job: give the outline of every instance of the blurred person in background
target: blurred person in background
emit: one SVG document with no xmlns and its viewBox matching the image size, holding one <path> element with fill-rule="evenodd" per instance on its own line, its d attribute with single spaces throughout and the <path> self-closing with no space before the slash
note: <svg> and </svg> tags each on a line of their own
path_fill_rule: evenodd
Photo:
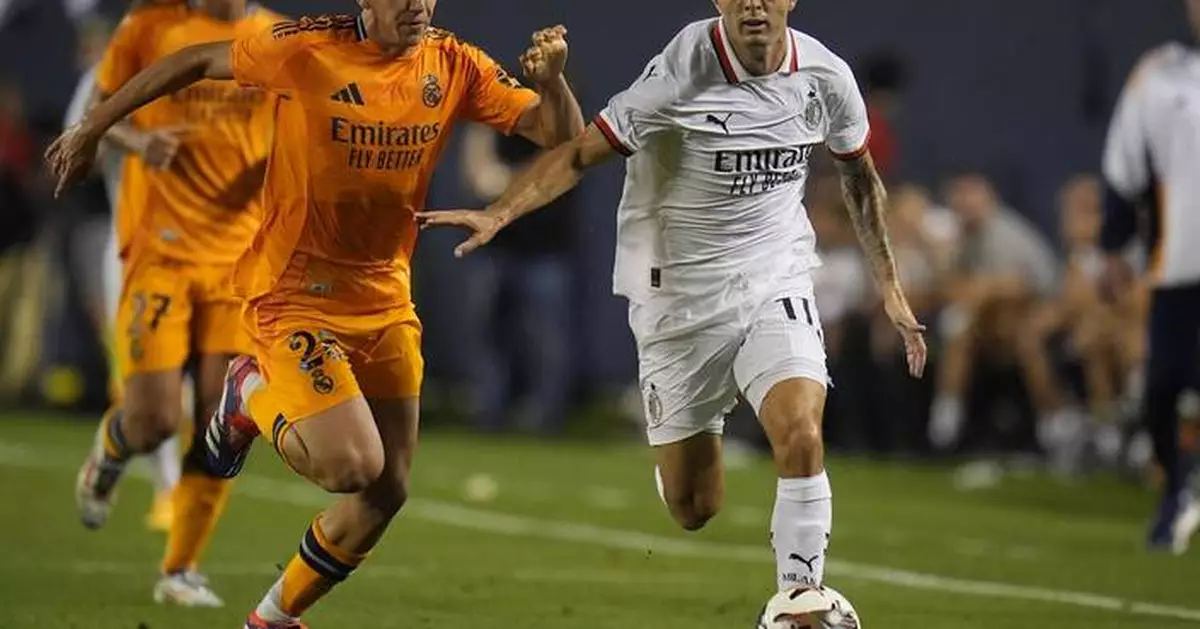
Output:
<svg viewBox="0 0 1200 629">
<path fill-rule="evenodd" d="M 121 299 L 117 311 L 115 352 L 123 384 L 121 396 L 105 415 L 77 478 L 76 499 L 83 525 L 94 530 L 103 526 L 110 515 L 118 484 L 132 456 L 154 452 L 181 429 L 184 373 L 190 371 L 196 382 L 193 434 L 172 499 L 174 512 L 154 594 L 155 600 L 190 607 L 218 607 L 224 604 L 198 570 L 199 558 L 210 542 L 231 490 L 230 480 L 206 458 L 206 431 L 220 400 L 230 357 L 253 351 L 243 325 L 242 304 L 233 289 L 234 264 L 250 245 L 262 218 L 257 204 L 274 130 L 275 95 L 227 81 L 208 81 L 179 90 L 170 98 L 161 98 L 104 131 L 103 140 L 126 151 L 117 216 L 118 247 L 123 262 Z M 282 18 L 241 0 L 145 0 L 134 3 L 113 37 L 96 69 L 96 106 L 62 137 L 74 137 L 111 96 L 158 60 L 193 45 L 232 40 L 237 35 L 266 31 Z"/>
<path fill-rule="evenodd" d="M 569 253 L 573 244 L 578 198 L 576 191 L 557 199 L 551 211 L 538 213 L 499 234 L 492 246 L 471 259 L 473 269 L 466 275 L 469 324 L 468 328 L 473 421 L 477 427 L 487 432 L 503 430 L 512 423 L 542 434 L 558 433 L 565 423 L 572 386 L 571 337 L 571 300 L 572 274 Z M 475 123 L 466 127 L 460 162 L 467 189 L 481 202 L 489 205 L 507 188 L 517 172 L 524 169 L 540 150 L 535 144 L 519 136 L 506 136 Z M 523 395 L 513 396 L 518 381 L 523 383 Z M 504 309 L 505 297 L 511 308 Z"/>
<path fill-rule="evenodd" d="M 1129 375 L 1140 367 L 1141 308 L 1136 291 L 1131 291 L 1115 303 L 1102 298 L 1098 285 L 1105 263 L 1099 240 L 1102 217 L 1102 186 L 1098 178 L 1090 175 L 1079 175 L 1069 180 L 1059 193 L 1060 234 L 1065 250 L 1066 260 L 1059 292 L 1046 302 L 1030 324 L 1030 333 L 1040 338 L 1052 351 L 1054 365 L 1059 377 L 1090 412 L 1094 442 L 1102 457 L 1110 461 L 1118 455 L 1121 446 L 1120 425 L 1121 401 Z M 1079 448 L 1087 444 L 1087 436 L 1082 434 L 1076 444 Z"/>
<path fill-rule="evenodd" d="M 1103 173 L 1107 187 L 1101 245 L 1106 254 L 1105 284 L 1115 296 L 1135 289 L 1134 272 L 1122 252 L 1141 230 L 1148 244 L 1150 297 L 1143 417 L 1153 439 L 1155 455 L 1164 473 L 1163 491 L 1148 538 L 1149 548 L 1183 554 L 1200 524 L 1200 488 L 1188 484 L 1195 465 L 1181 449 L 1179 405 L 1181 395 L 1195 373 L 1200 332 L 1200 246 L 1195 242 L 1200 229 L 1200 108 L 1200 56 L 1194 46 L 1171 43 L 1149 52 L 1140 60 L 1126 84 L 1113 115 L 1103 156 Z M 1200 40 L 1200 0 L 1184 0 L 1194 38 Z"/>
<path fill-rule="evenodd" d="M 24 104 L 18 86 L 0 76 L 0 216 L 5 224 L 4 235 L 0 240 L 0 252 L 17 243 L 28 239 L 32 232 L 32 211 L 30 201 L 35 155 L 35 142 L 26 118 Z"/>
<path fill-rule="evenodd" d="M 962 230 L 957 266 L 947 286 L 947 308 L 941 320 L 945 348 L 929 428 L 931 445 L 945 451 L 959 446 L 967 419 L 967 396 L 978 367 L 1015 364 L 1037 415 L 1036 429 L 1038 444 L 1053 457 L 1055 467 L 1065 471 L 1072 464 L 1070 448 L 1084 421 L 1079 412 L 1066 406 L 1050 366 L 1043 340 L 1029 333 L 1028 327 L 1032 316 L 1057 288 L 1058 263 L 1048 243 L 1027 220 L 1002 203 L 989 180 L 979 172 L 965 172 L 952 177 L 946 185 L 946 199 L 959 218 Z"/>
<path fill-rule="evenodd" d="M 894 194 L 889 195 L 891 235 L 902 285 L 914 311 L 922 319 L 935 319 L 941 305 L 940 301 L 951 264 L 952 244 L 943 234 L 936 231 L 935 220 L 929 217 L 934 210 L 928 193 L 916 184 L 898 185 Z M 887 434 L 889 449 L 899 448 L 910 453 L 925 450 L 923 436 L 927 424 L 932 392 L 932 382 L 903 377 L 904 347 L 895 341 L 890 320 L 876 298 L 868 306 L 869 325 L 868 341 L 873 373 L 872 382 L 880 384 L 878 430 Z"/>
<path fill-rule="evenodd" d="M 127 154 L 111 143 L 103 143 L 97 163 L 97 173 L 101 179 L 97 184 L 103 187 L 106 212 L 99 225 L 104 243 L 96 265 L 95 255 L 81 261 L 78 271 L 89 278 L 85 285 L 100 287 L 98 298 L 102 303 L 96 310 L 100 313 L 97 328 L 110 355 L 110 396 L 115 406 L 120 404 L 122 386 L 113 343 L 113 337 L 121 289 L 121 264 L 118 245 L 117 226 L 122 178 L 122 164 Z M 103 56 L 112 32 L 111 24 L 101 18 L 83 20 L 79 25 L 78 63 L 82 74 L 68 108 L 63 127 L 68 128 L 81 121 L 96 91 L 96 67 Z M 177 437 L 172 435 L 146 458 L 156 496 L 146 522 L 153 530 L 168 531 L 173 515 L 172 494 L 180 476 L 180 452 Z M 190 395 L 185 395 L 182 404 L 185 417 L 191 414 Z M 141 189 L 142 183 L 132 183 L 132 189 Z M 128 155 L 130 160 L 138 159 L 136 155 Z M 130 177 L 137 176 L 132 167 Z"/>
<path fill-rule="evenodd" d="M 901 57 L 890 51 L 879 51 L 869 55 L 860 63 L 856 73 L 864 83 L 864 95 L 867 106 L 868 118 L 872 132 L 869 145 L 880 173 L 886 180 L 897 176 L 900 151 L 897 122 L 901 107 L 901 100 L 908 81 L 908 67 Z"/>
<path fill-rule="evenodd" d="M 0 394 L 7 398 L 20 396 L 36 370 L 39 357 L 37 348 L 41 305 L 45 300 L 46 257 L 31 246 L 40 222 L 35 206 L 34 163 L 34 138 L 27 121 L 23 99 L 16 84 L 0 76 L 0 219 L 5 227 L 0 232 L 0 310 L 0 340 L 4 347 L 0 354 Z"/>
</svg>

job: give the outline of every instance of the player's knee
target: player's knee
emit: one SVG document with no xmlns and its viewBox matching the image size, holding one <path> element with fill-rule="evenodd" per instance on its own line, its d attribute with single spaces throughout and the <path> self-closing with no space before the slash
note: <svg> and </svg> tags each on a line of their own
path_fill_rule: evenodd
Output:
<svg viewBox="0 0 1200 629">
<path fill-rule="evenodd" d="M 381 515 L 388 518 L 399 512 L 406 502 L 409 495 L 408 478 L 408 473 L 398 467 L 394 472 L 384 472 L 371 487 L 367 492 L 366 498 L 370 506 Z"/>
<path fill-rule="evenodd" d="M 817 473 L 823 465 L 823 442 L 820 418 L 815 413 L 805 412 L 797 412 L 776 427 L 771 444 L 775 463 L 779 470 L 790 475 L 800 475 L 805 476 Z"/>
<path fill-rule="evenodd" d="M 700 492 L 696 493 L 688 493 L 678 496 L 667 496 L 667 506 L 674 520 L 684 529 L 688 531 L 698 531 L 717 515 L 721 506 L 721 499 L 719 495 L 709 493 Z"/>
<path fill-rule="evenodd" d="M 175 435 L 178 429 L 177 416 L 165 409 L 153 408 L 136 408 L 126 407 L 124 423 L 126 431 L 126 437 L 130 444 L 139 451 L 148 451 L 153 449 Z"/>
<path fill-rule="evenodd" d="M 375 452 L 368 448 L 344 447 L 320 457 L 316 462 L 313 480 L 324 489 L 332 493 L 358 493 L 367 489 L 380 478 L 384 467 L 382 452 Z"/>
</svg>

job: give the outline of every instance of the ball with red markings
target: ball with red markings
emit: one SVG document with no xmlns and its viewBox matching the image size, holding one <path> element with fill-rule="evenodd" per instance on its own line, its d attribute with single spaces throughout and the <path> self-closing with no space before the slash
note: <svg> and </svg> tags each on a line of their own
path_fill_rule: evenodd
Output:
<svg viewBox="0 0 1200 629">
<path fill-rule="evenodd" d="M 862 629 L 862 624 L 856 611 L 847 598 L 829 586 L 808 587 L 804 586 L 781 591 L 768 601 L 756 624 L 756 629 Z"/>
</svg>

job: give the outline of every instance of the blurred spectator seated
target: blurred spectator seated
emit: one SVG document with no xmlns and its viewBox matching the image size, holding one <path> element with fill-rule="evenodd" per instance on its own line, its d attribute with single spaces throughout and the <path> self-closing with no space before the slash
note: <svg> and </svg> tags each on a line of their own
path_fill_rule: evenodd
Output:
<svg viewBox="0 0 1200 629">
<path fill-rule="evenodd" d="M 1065 249 L 1066 263 L 1059 292 L 1039 313 L 1031 327 L 1032 333 L 1045 341 L 1051 349 L 1059 376 L 1088 410 L 1093 421 L 1093 442 L 1104 459 L 1112 460 L 1119 454 L 1121 439 L 1120 423 L 1136 413 L 1136 402 L 1127 398 L 1136 396 L 1136 386 L 1144 357 L 1144 332 L 1148 292 L 1145 285 L 1124 293 L 1115 302 L 1102 296 L 1099 285 L 1105 261 L 1099 246 L 1099 237 L 1102 220 L 1102 185 L 1096 177 L 1083 175 L 1069 180 L 1059 193 L 1060 235 Z"/>
<path fill-rule="evenodd" d="M 983 373 L 1015 372 L 1036 413 L 1036 438 L 1043 451 L 1056 454 L 1056 461 L 1069 456 L 1085 423 L 1081 412 L 1066 403 L 1050 364 L 1043 336 L 1034 331 L 1035 322 L 1058 290 L 1059 264 L 1046 240 L 1023 217 L 1002 203 L 988 179 L 978 172 L 965 172 L 951 178 L 946 185 L 946 200 L 961 222 L 961 244 L 945 295 L 947 304 L 937 325 L 944 346 L 929 429 L 930 442 L 935 448 L 950 451 L 962 446 L 968 421 L 988 420 L 986 412 L 968 413 L 968 409 L 989 408 L 995 405 L 969 404 L 995 393 L 972 390 L 973 380 Z M 995 424 L 975 425 L 973 435 L 993 436 Z"/>
<path fill-rule="evenodd" d="M 577 194 L 573 192 L 504 229 L 494 241 L 471 256 L 466 289 L 469 323 L 463 347 L 470 358 L 471 411 L 475 425 L 484 431 L 502 431 L 514 425 L 539 433 L 557 433 L 563 428 L 573 387 L 571 320 L 572 271 L 570 255 L 576 219 Z M 527 166 L 540 149 L 523 138 L 502 136 L 485 127 L 472 125 L 465 129 L 461 166 L 467 189 L 485 203 L 492 202 L 505 190 L 516 173 Z"/>
</svg>

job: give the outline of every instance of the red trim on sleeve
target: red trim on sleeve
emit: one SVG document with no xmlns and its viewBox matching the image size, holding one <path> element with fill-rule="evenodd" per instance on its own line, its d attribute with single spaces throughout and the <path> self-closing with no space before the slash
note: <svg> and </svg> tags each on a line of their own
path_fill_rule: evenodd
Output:
<svg viewBox="0 0 1200 629">
<path fill-rule="evenodd" d="M 794 34 L 789 30 L 789 38 L 791 49 L 791 55 L 790 72 L 793 73 L 798 72 L 799 68 L 799 62 L 798 55 L 799 51 L 795 39 Z"/>
<path fill-rule="evenodd" d="M 869 152 L 869 148 L 871 137 L 871 132 L 869 129 L 867 136 L 864 140 L 860 148 L 848 153 L 839 153 L 830 149 L 830 152 L 834 158 L 843 161 L 850 161 L 858 159 L 865 155 Z"/>
<path fill-rule="evenodd" d="M 602 115 L 598 114 L 594 117 L 593 122 L 603 135 L 612 148 L 618 153 L 626 157 L 632 156 L 635 152 L 624 144 L 618 137 L 609 124 Z"/>
</svg>

